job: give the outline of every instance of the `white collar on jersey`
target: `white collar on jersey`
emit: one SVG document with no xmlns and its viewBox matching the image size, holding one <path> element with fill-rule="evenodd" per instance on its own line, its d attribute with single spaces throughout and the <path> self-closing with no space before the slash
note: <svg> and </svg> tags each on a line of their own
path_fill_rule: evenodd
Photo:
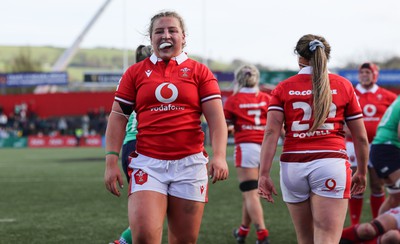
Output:
<svg viewBox="0 0 400 244">
<path fill-rule="evenodd" d="M 259 91 L 259 89 L 255 87 L 250 87 L 252 88 L 248 87 L 244 87 L 240 89 L 239 92 L 240 93 L 258 93 Z"/>
<path fill-rule="evenodd" d="M 379 86 L 375 84 L 373 85 L 371 89 L 365 89 L 364 86 L 363 88 L 361 84 L 357 84 L 356 87 L 357 90 L 362 94 L 369 93 L 367 92 L 374 93 L 378 90 Z"/>
<path fill-rule="evenodd" d="M 177 63 L 179 65 L 188 59 L 187 53 L 183 52 L 182 53 L 175 57 L 171 58 L 171 60 L 175 60 Z M 162 61 L 162 59 L 157 57 L 154 53 L 150 56 L 150 61 L 154 64 L 158 63 L 156 62 L 158 61 Z"/>
<path fill-rule="evenodd" d="M 306 66 L 302 68 L 301 68 L 299 72 L 297 73 L 300 74 L 312 74 L 313 68 L 312 70 L 312 66 Z M 332 73 L 329 71 L 328 69 L 328 73 Z"/>
<path fill-rule="evenodd" d="M 312 67 L 310 66 L 306 66 L 302 68 L 301 68 L 299 72 L 297 73 L 300 74 L 311 74 L 312 72 Z"/>
</svg>

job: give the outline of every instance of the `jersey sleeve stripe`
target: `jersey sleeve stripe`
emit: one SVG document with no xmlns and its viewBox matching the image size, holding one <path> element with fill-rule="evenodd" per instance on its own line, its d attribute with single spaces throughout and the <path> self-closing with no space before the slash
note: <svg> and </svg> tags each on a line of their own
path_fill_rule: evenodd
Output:
<svg viewBox="0 0 400 244">
<path fill-rule="evenodd" d="M 123 99 L 119 97 L 115 97 L 115 100 L 129 105 L 133 105 L 133 102 Z"/>
<path fill-rule="evenodd" d="M 363 117 L 363 115 L 361 114 L 356 114 L 358 115 L 349 116 L 344 119 L 347 121 L 358 119 Z"/>
<path fill-rule="evenodd" d="M 284 111 L 282 107 L 276 106 L 269 106 L 268 109 L 268 111 L 274 111 L 272 110 L 277 111 L 282 111 L 283 112 Z"/>
<path fill-rule="evenodd" d="M 201 102 L 203 102 L 215 99 L 221 99 L 221 95 L 217 94 L 219 95 L 212 95 L 201 99 Z"/>
</svg>

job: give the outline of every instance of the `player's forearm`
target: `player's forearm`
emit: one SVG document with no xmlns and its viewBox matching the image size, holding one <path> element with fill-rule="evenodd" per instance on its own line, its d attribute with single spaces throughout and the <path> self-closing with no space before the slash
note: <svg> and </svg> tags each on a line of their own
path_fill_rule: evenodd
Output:
<svg viewBox="0 0 400 244">
<path fill-rule="evenodd" d="M 227 131 L 226 124 L 215 122 L 214 125 L 210 125 L 210 132 L 211 144 L 214 157 L 215 156 L 225 158 L 226 156 L 227 135 Z"/>
<path fill-rule="evenodd" d="M 277 144 L 279 138 L 282 134 L 283 129 L 282 128 L 283 120 L 284 116 L 282 112 L 276 111 L 269 111 L 267 117 L 267 125 L 265 129 L 263 142 L 262 144 L 260 158 L 260 175 L 269 175 L 273 160 L 276 152 Z"/>
<path fill-rule="evenodd" d="M 369 144 L 364 124 L 362 119 L 358 119 L 358 120 L 351 121 L 347 122 L 347 123 L 352 135 L 355 151 L 358 165 L 357 166 L 358 171 L 363 174 L 367 172 L 367 168 L 369 153 Z"/>
<path fill-rule="evenodd" d="M 278 138 L 279 140 L 280 133 L 279 131 L 275 131 L 268 128 L 267 128 L 264 134 L 264 139 L 261 147 L 260 160 L 260 175 L 269 175 L 271 169 L 274 156 L 275 156 L 277 144 Z"/>
<path fill-rule="evenodd" d="M 207 101 L 202 105 L 203 111 L 209 127 L 211 144 L 214 156 L 221 157 L 225 158 L 226 154 L 226 149 L 228 133 L 227 125 L 225 119 L 223 112 L 222 104 L 220 100 L 214 99 L 216 100 Z"/>
<path fill-rule="evenodd" d="M 126 120 L 125 118 L 120 115 L 111 113 L 109 117 L 109 118 L 106 131 L 106 151 L 120 152 L 125 134 Z"/>
<path fill-rule="evenodd" d="M 368 140 L 364 141 L 359 141 L 355 140 L 354 143 L 355 150 L 357 161 L 357 170 L 361 173 L 365 174 L 367 173 L 367 169 L 369 152 L 369 147 Z"/>
</svg>

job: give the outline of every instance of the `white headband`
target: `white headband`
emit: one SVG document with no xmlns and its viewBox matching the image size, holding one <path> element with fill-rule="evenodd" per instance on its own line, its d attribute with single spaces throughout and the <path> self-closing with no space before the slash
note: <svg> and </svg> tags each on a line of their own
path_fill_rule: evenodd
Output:
<svg viewBox="0 0 400 244">
<path fill-rule="evenodd" d="M 312 41 L 309 44 L 309 49 L 312 53 L 313 52 L 315 51 L 317 47 L 320 47 L 324 49 L 325 48 L 324 44 L 320 41 L 316 39 Z"/>
</svg>

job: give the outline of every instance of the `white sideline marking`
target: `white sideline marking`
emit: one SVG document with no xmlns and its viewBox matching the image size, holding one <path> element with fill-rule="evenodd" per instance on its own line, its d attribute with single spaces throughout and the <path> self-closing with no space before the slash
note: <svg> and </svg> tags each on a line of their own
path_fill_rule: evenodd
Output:
<svg viewBox="0 0 400 244">
<path fill-rule="evenodd" d="M 7 223 L 14 222 L 17 220 L 15 219 L 10 218 L 6 218 L 4 219 L 0 219 L 0 223 Z"/>
</svg>

